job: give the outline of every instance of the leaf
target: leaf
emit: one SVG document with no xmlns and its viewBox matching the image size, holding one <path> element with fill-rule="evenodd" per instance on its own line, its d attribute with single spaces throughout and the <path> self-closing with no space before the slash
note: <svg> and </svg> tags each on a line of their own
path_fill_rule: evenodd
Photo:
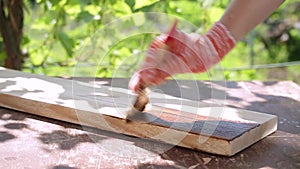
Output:
<svg viewBox="0 0 300 169">
<path fill-rule="evenodd" d="M 61 0 L 50 0 L 50 1 L 53 6 L 57 5 L 60 1 Z"/>
<path fill-rule="evenodd" d="M 92 15 L 97 15 L 101 9 L 101 7 L 100 6 L 92 5 L 88 5 L 84 7 L 84 10 L 88 12 Z"/>
<path fill-rule="evenodd" d="M 4 64 L 6 58 L 6 54 L 3 50 L 2 52 L 0 47 L 0 63 L 1 65 Z M 0 44 L 1 46 L 1 42 Z"/>
<path fill-rule="evenodd" d="M 166 12 L 169 14 L 175 15 L 186 19 L 188 21 L 196 25 L 200 25 L 200 24 L 202 21 L 201 17 L 203 17 L 203 13 L 204 11 L 197 1 L 169 1 L 169 5 L 166 9 Z M 192 9 L 194 10 L 191 10 Z"/>
<path fill-rule="evenodd" d="M 138 13 L 137 15 L 137 12 L 135 16 L 134 14 L 132 18 L 133 20 L 133 21 L 136 26 L 140 26 L 144 24 L 146 20 L 144 13 Z"/>
<path fill-rule="evenodd" d="M 65 12 L 71 16 L 74 16 L 78 15 L 81 11 L 80 4 L 72 5 L 67 4 L 69 5 L 64 5 L 64 8 Z"/>
<path fill-rule="evenodd" d="M 131 14 L 131 8 L 127 5 L 128 4 L 122 1 L 117 1 L 113 6 L 114 11 L 118 14 L 124 15 Z"/>
<path fill-rule="evenodd" d="M 96 74 L 97 77 L 112 77 L 112 70 L 106 67 L 101 67 L 101 65 Z"/>
<path fill-rule="evenodd" d="M 29 43 L 30 41 L 29 37 L 25 35 L 23 35 L 21 44 L 24 45 Z M 1 42 L 0 44 L 0 50 L 1 48 Z"/>
<path fill-rule="evenodd" d="M 81 12 L 77 15 L 76 20 L 78 21 L 91 22 L 89 21 L 93 20 L 94 16 L 90 14 L 90 13 L 86 11 L 83 11 Z"/>
<path fill-rule="evenodd" d="M 137 0 L 134 2 L 136 2 L 134 6 L 135 11 L 136 10 L 144 7 L 149 6 L 159 1 L 160 0 Z"/>
<path fill-rule="evenodd" d="M 117 51 L 119 51 L 119 56 L 121 57 L 130 56 L 132 54 L 129 49 L 125 46 L 126 47 L 123 47 Z"/>
<path fill-rule="evenodd" d="M 67 4 L 70 5 L 77 5 L 82 3 L 81 0 L 67 0 Z M 60 1 L 61 1 L 62 0 L 60 0 Z"/>
<path fill-rule="evenodd" d="M 72 57 L 73 49 L 73 48 L 75 45 L 75 44 L 74 40 L 69 37 L 65 32 L 58 30 L 56 32 L 56 36 L 60 42 L 62 46 L 63 46 L 69 57 Z"/>
<path fill-rule="evenodd" d="M 219 7 L 211 7 L 209 10 L 209 16 L 212 22 L 214 22 L 220 19 L 224 12 L 224 9 Z"/>
<path fill-rule="evenodd" d="M 42 47 L 37 50 L 30 49 L 29 51 L 30 55 L 29 54 L 30 60 L 32 65 L 36 66 L 40 66 L 43 62 L 49 53 L 49 51 L 46 47 Z"/>
<path fill-rule="evenodd" d="M 125 0 L 125 4 L 126 2 L 127 4 L 131 9 L 133 12 L 134 8 L 136 1 L 134 0 Z"/>
</svg>

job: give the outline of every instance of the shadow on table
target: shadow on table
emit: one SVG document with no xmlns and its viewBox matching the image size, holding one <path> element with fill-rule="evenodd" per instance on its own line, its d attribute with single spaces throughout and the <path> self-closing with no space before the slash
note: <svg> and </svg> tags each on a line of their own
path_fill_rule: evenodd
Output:
<svg viewBox="0 0 300 169">
<path fill-rule="evenodd" d="M 0 131 L 0 142 L 4 142 L 10 140 L 17 138 L 16 137 L 15 135 L 11 134 L 8 132 L 4 131 Z"/>
<path fill-rule="evenodd" d="M 38 138 L 42 143 L 47 144 L 55 144 L 59 146 L 59 149 L 64 150 L 70 150 L 76 147 L 78 144 L 83 143 L 93 143 L 98 142 L 101 140 L 105 139 L 105 137 L 97 136 L 90 134 L 85 134 L 87 133 L 81 134 L 71 134 L 65 131 L 60 130 L 56 130 L 49 133 L 41 133 L 39 137 Z"/>
<path fill-rule="evenodd" d="M 74 167 L 70 167 L 66 165 L 57 165 L 59 166 L 55 166 L 52 168 L 50 169 L 78 169 L 80 168 Z"/>
</svg>

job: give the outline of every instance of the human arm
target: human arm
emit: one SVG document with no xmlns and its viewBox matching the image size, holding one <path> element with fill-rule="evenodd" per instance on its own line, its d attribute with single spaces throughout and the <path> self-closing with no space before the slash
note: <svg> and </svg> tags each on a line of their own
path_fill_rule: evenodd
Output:
<svg viewBox="0 0 300 169">
<path fill-rule="evenodd" d="M 241 39 L 249 32 L 260 23 L 262 22 L 276 10 L 284 1 L 285 0 L 232 0 L 225 12 L 220 20 L 227 28 L 234 38 L 238 41 Z"/>
<path fill-rule="evenodd" d="M 149 46 L 144 63 L 142 64 L 140 68 L 132 77 L 129 83 L 129 88 L 135 92 L 143 85 L 157 85 L 163 82 L 168 77 L 180 73 L 196 73 L 203 72 L 207 70 L 217 63 L 235 46 L 236 42 L 242 38 L 258 24 L 267 18 L 284 0 L 232 0 L 219 22 L 218 20 L 205 35 L 191 34 L 187 34 L 177 29 L 172 31 L 167 34 L 163 34 L 154 39 Z M 162 62 L 162 56 L 164 57 Z"/>
</svg>

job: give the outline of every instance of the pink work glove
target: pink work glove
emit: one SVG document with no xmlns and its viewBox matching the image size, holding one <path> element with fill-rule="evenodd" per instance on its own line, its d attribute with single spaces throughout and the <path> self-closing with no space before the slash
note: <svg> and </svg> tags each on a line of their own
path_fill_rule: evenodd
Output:
<svg viewBox="0 0 300 169">
<path fill-rule="evenodd" d="M 143 86 L 156 85 L 161 84 L 166 78 L 175 74 L 184 73 L 197 73 L 206 71 L 221 60 L 235 45 L 236 41 L 235 40 L 225 26 L 220 22 L 216 22 L 208 32 L 204 35 L 194 34 L 196 33 L 188 34 L 176 29 L 176 22 L 169 33 L 170 34 L 162 34 L 155 38 L 151 43 L 146 53 L 146 59 L 138 71 L 134 73 L 129 83 L 129 89 L 135 92 Z"/>
</svg>

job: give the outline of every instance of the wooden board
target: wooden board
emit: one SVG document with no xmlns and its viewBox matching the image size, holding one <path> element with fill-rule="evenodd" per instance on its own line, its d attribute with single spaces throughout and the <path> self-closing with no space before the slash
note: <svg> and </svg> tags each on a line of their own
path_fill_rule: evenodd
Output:
<svg viewBox="0 0 300 169">
<path fill-rule="evenodd" d="M 233 155 L 277 130 L 277 116 L 250 111 L 212 105 L 195 101 L 178 98 L 153 92 L 151 94 L 151 102 L 143 113 L 139 115 L 138 119 L 130 123 L 126 123 L 125 118 L 125 112 L 130 109 L 134 96 L 131 92 L 126 89 L 113 87 L 109 87 L 96 83 L 92 84 L 76 81 L 37 75 L 0 68 L 0 106 L 60 120 L 110 131 L 143 138 L 147 138 L 164 142 L 171 144 L 203 151 L 211 153 L 229 156 Z"/>
</svg>

